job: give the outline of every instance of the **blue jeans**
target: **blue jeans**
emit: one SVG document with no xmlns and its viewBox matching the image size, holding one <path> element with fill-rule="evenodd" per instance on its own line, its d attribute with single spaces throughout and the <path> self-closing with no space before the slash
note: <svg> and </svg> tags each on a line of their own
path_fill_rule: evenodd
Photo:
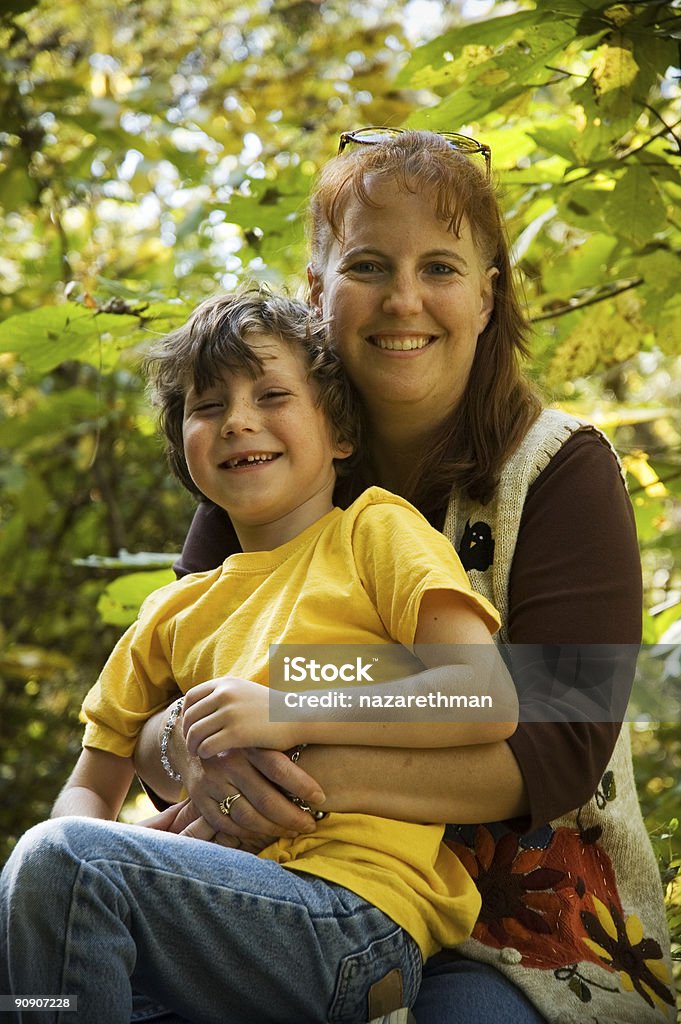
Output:
<svg viewBox="0 0 681 1024">
<path fill-rule="evenodd" d="M 503 1024 L 546 1024 L 545 1020 L 517 987 L 491 965 L 458 957 L 452 950 L 428 959 L 424 967 L 422 984 L 413 1011 L 417 1024 Z"/>
<path fill-rule="evenodd" d="M 415 942 L 386 915 L 345 888 L 285 868 L 243 852 L 138 827 L 67 816 L 32 828 L 20 841 L 2 873 L 0 892 L 0 993 L 20 995 L 78 995 L 78 1013 L 32 1012 L 25 1014 L 26 1024 L 129 1024 L 132 1013 L 132 990 L 160 1004 L 173 1015 L 200 1024 L 287 1024 L 334 1022 L 353 1024 L 368 1020 L 367 990 L 393 968 L 402 971 L 405 1005 L 413 1004 L 421 979 L 421 957 Z"/>
</svg>

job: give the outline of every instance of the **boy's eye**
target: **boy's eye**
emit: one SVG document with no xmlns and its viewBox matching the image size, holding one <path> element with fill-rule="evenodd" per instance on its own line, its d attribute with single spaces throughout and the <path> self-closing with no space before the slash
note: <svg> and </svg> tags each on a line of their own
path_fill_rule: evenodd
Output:
<svg viewBox="0 0 681 1024">
<path fill-rule="evenodd" d="M 266 400 L 269 399 L 273 399 L 284 398 L 290 395 L 290 392 L 285 389 L 281 388 L 270 388 L 265 391 L 261 397 Z"/>
<path fill-rule="evenodd" d="M 223 404 L 216 399 L 197 401 L 190 409 L 191 412 L 202 412 L 209 411 L 213 409 L 218 409 Z"/>
</svg>

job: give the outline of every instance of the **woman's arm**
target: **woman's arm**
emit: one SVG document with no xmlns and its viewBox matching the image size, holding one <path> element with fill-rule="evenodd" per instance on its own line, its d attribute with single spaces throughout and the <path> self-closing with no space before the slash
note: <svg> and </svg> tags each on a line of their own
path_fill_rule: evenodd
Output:
<svg viewBox="0 0 681 1024">
<path fill-rule="evenodd" d="M 509 635 L 513 644 L 604 644 L 637 646 L 641 638 L 642 608 L 641 570 L 633 510 L 613 454 L 594 431 L 581 431 L 571 437 L 530 488 L 523 512 L 511 573 L 509 593 Z M 529 828 L 535 828 L 581 805 L 593 795 L 607 766 L 620 730 L 619 721 L 525 723 L 521 723 L 508 743 L 521 773 L 528 800 Z M 632 657 L 629 678 L 620 680 L 623 689 L 632 686 L 634 662 Z"/>
<path fill-rule="evenodd" d="M 84 748 L 81 753 L 72 773 L 56 801 L 52 810 L 51 817 L 72 815 L 88 816 L 110 820 L 116 819 L 132 781 L 134 774 L 132 759 L 121 757 L 103 750 Z"/>
<path fill-rule="evenodd" d="M 618 723 L 521 723 L 509 741 L 480 746 L 418 751 L 359 747 L 311 747 L 304 751 L 300 763 L 325 791 L 324 809 L 366 812 L 407 820 L 473 823 L 523 817 L 526 827 L 536 827 L 579 805 L 595 791 L 617 739 Z M 613 455 L 592 432 L 579 432 L 567 442 L 532 486 L 526 500 L 511 576 L 509 629 L 512 643 L 637 643 L 640 638 L 641 606 L 640 567 L 632 511 Z M 245 794 L 235 805 L 231 816 L 247 827 L 258 815 L 250 801 L 251 774 L 235 769 L 228 782 Z M 215 801 L 205 802 L 205 813 L 218 830 L 232 819 L 221 819 Z M 196 800 L 209 781 L 199 773 L 187 788 Z M 182 744 L 181 731 L 176 729 L 175 742 Z M 262 790 L 252 798 L 261 803 Z"/>
<path fill-rule="evenodd" d="M 325 810 L 358 812 L 418 823 L 427 823 L 439 820 L 467 824 L 525 817 L 529 811 L 522 774 L 506 741 L 493 744 L 439 749 L 412 749 L 310 746 L 302 752 L 300 762 L 307 772 L 323 781 L 326 799 L 320 806 Z"/>
</svg>

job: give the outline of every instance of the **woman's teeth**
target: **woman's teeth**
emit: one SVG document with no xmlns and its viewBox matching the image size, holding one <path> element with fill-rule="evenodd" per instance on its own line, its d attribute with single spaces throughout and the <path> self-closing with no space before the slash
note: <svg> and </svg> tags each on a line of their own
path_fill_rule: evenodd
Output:
<svg viewBox="0 0 681 1024">
<path fill-rule="evenodd" d="M 424 348 L 432 340 L 432 336 L 417 336 L 396 338 L 376 336 L 371 336 L 369 340 L 378 348 L 397 351 L 407 351 Z"/>
</svg>

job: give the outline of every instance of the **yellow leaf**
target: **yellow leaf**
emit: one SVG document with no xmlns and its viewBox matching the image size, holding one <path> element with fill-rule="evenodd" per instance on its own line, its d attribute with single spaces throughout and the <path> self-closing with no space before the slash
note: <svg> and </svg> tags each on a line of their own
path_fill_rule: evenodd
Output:
<svg viewBox="0 0 681 1024">
<path fill-rule="evenodd" d="M 660 480 L 655 470 L 649 463 L 647 453 L 641 452 L 635 452 L 623 457 L 623 463 L 625 470 L 633 476 L 645 490 L 647 495 L 651 497 L 666 497 L 668 492 L 665 486 Z"/>
<path fill-rule="evenodd" d="M 617 940 L 618 936 L 616 927 L 612 917 L 606 906 L 596 897 L 592 895 L 592 900 L 597 917 L 600 923 L 606 932 L 612 939 Z"/>
<path fill-rule="evenodd" d="M 582 938 L 582 942 L 598 956 L 603 959 L 612 962 L 612 957 L 605 949 L 592 940 L 587 938 Z"/>
<path fill-rule="evenodd" d="M 593 78 L 597 91 L 600 96 L 611 91 L 623 89 L 632 84 L 638 73 L 639 69 L 632 52 L 632 43 L 619 34 L 613 34 L 612 38 L 616 45 L 607 44 L 600 47 L 594 67 Z"/>
<path fill-rule="evenodd" d="M 638 945 L 641 941 L 643 937 L 643 927 L 638 917 L 632 914 L 626 920 L 625 926 L 628 939 L 632 946 Z"/>
<path fill-rule="evenodd" d="M 619 974 L 622 985 L 626 992 L 634 992 L 634 986 L 632 981 L 629 975 L 624 972 L 620 972 Z"/>
<path fill-rule="evenodd" d="M 508 80 L 510 76 L 509 72 L 501 67 L 483 72 L 478 78 L 478 82 L 486 86 L 496 86 Z"/>
<path fill-rule="evenodd" d="M 660 999 L 658 995 L 651 987 L 641 980 L 639 978 L 639 983 L 642 989 L 646 991 L 653 1001 L 655 1003 L 659 1006 L 664 1009 L 668 1009 L 668 1006 Z"/>
<path fill-rule="evenodd" d="M 662 960 L 644 960 L 645 964 L 654 976 L 664 983 L 669 983 L 671 980 L 669 972 L 666 966 Z"/>
</svg>

